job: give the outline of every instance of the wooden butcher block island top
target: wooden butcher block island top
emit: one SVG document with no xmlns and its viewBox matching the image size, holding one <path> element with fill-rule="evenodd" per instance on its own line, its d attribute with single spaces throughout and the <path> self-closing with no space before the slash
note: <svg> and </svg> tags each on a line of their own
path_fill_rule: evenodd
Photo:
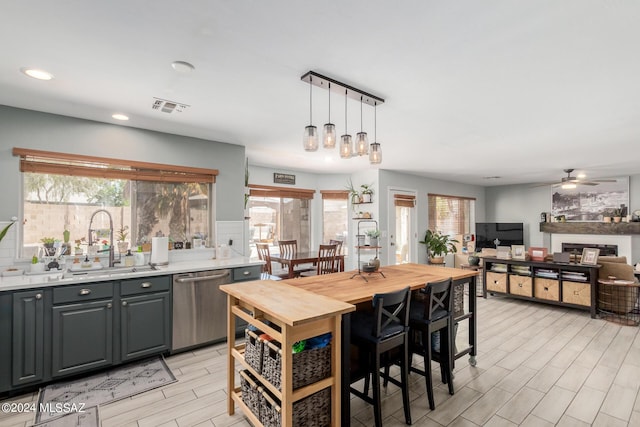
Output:
<svg viewBox="0 0 640 427">
<path fill-rule="evenodd" d="M 261 280 L 220 286 L 221 290 L 275 318 L 279 319 L 287 325 L 294 326 L 328 317 L 343 314 L 355 310 L 354 306 L 340 301 L 290 286 L 284 281 Z"/>
<path fill-rule="evenodd" d="M 413 290 L 420 289 L 428 282 L 443 280 L 450 277 L 455 281 L 472 277 L 478 275 L 476 271 L 409 263 L 405 264 L 382 267 L 380 270 L 384 273 L 385 277 L 375 273 L 367 276 L 368 282 L 357 276 L 352 278 L 354 271 L 301 278 L 284 280 L 282 282 L 304 290 L 352 304 L 357 304 L 371 300 L 374 294 L 396 291 L 408 286 Z"/>
</svg>

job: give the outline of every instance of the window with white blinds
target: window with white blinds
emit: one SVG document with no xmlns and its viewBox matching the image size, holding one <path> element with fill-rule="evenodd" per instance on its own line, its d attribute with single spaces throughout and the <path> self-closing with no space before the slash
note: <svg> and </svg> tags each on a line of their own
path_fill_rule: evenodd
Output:
<svg viewBox="0 0 640 427">
<path fill-rule="evenodd" d="M 471 233 L 472 224 L 471 223 L 473 217 L 472 213 L 475 207 L 475 198 L 451 196 L 447 195 L 432 194 L 428 194 L 429 226 L 430 230 L 438 231 L 444 234 L 455 235 Z"/>
</svg>

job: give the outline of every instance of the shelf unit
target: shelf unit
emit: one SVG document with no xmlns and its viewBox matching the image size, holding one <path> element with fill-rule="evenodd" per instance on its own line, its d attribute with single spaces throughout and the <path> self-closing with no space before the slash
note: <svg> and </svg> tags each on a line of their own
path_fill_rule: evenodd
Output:
<svg viewBox="0 0 640 427">
<path fill-rule="evenodd" d="M 374 274 L 379 274 L 383 277 L 385 277 L 384 273 L 379 269 L 373 272 L 366 272 L 362 271 L 361 266 L 361 252 L 369 250 L 375 250 L 375 257 L 378 259 L 381 246 L 356 245 L 357 257 L 357 264 L 358 268 L 357 272 L 352 275 L 351 278 L 352 279 L 357 276 L 362 277 L 367 283 L 368 280 L 365 276 L 365 274 L 369 275 Z M 361 225 L 364 223 L 371 223 L 375 224 L 375 229 L 378 230 L 378 224 L 376 220 L 370 219 L 357 219 L 358 223 L 357 228 L 357 235 L 361 235 Z"/>
<path fill-rule="evenodd" d="M 598 265 L 567 264 L 550 262 L 511 260 L 484 257 L 483 261 L 484 265 L 483 276 L 483 293 L 507 295 L 511 297 L 582 309 L 589 310 L 592 318 L 596 318 L 598 286 Z"/>
<path fill-rule="evenodd" d="M 264 280 L 221 286 L 220 289 L 228 294 L 227 300 L 228 386 L 228 414 L 233 416 L 236 404 L 255 426 L 262 426 L 261 422 L 243 401 L 240 387 L 236 387 L 235 378 L 236 363 L 251 373 L 259 382 L 262 387 L 267 389 L 280 400 L 282 422 L 282 426 L 293 426 L 293 403 L 331 386 L 331 409 L 332 425 L 339 424 L 340 416 L 341 376 L 341 315 L 356 309 L 353 305 L 342 302 L 275 281 Z M 246 362 L 244 356 L 244 344 L 235 344 L 235 326 L 236 316 L 264 332 L 280 343 L 282 349 L 290 349 L 295 342 L 330 332 L 332 336 L 331 347 L 331 373 L 329 377 L 312 384 L 293 390 L 293 361 L 292 352 L 282 351 L 282 372 L 281 391 L 276 388 Z"/>
</svg>

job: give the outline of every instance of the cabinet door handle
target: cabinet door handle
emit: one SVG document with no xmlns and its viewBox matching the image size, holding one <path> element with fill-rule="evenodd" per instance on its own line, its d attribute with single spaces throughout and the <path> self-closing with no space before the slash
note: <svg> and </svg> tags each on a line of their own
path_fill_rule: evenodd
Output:
<svg viewBox="0 0 640 427">
<path fill-rule="evenodd" d="M 152 283 L 150 282 L 144 282 L 141 284 L 141 288 L 148 288 L 152 287 Z"/>
<path fill-rule="evenodd" d="M 42 295 L 43 294 L 39 293 L 35 295 L 35 299 L 38 300 L 42 299 Z"/>
<path fill-rule="evenodd" d="M 92 290 L 84 288 L 86 289 L 82 289 L 79 291 L 79 295 L 83 296 L 86 295 L 88 295 L 92 292 L 90 291 Z"/>
<path fill-rule="evenodd" d="M 122 301 L 122 306 L 124 307 L 128 305 L 127 301 Z"/>
<path fill-rule="evenodd" d="M 106 307 L 108 308 L 106 309 L 111 309 L 112 307 L 112 303 L 108 303 Z"/>
<path fill-rule="evenodd" d="M 243 275 L 247 276 L 251 274 L 250 271 L 245 271 L 244 270 Z"/>
</svg>

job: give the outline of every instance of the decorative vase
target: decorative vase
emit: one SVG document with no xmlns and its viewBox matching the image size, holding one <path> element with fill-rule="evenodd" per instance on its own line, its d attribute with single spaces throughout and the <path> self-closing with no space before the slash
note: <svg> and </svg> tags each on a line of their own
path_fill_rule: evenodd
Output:
<svg viewBox="0 0 640 427">
<path fill-rule="evenodd" d="M 621 221 L 621 217 L 617 216 L 615 217 L 613 217 L 613 222 L 616 223 L 620 223 Z"/>
<path fill-rule="evenodd" d="M 361 196 L 362 202 L 363 203 L 371 203 L 372 199 L 371 198 L 371 194 L 364 194 Z"/>
<path fill-rule="evenodd" d="M 478 266 L 480 261 L 480 259 L 478 256 L 472 255 L 468 257 L 468 264 L 471 266 Z"/>
<path fill-rule="evenodd" d="M 370 246 L 374 247 L 378 246 L 378 238 L 376 237 L 370 237 Z"/>
<path fill-rule="evenodd" d="M 611 223 L 611 219 L 612 221 L 611 217 L 604 216 L 603 218 L 603 222 L 606 223 Z"/>
<path fill-rule="evenodd" d="M 119 241 L 117 244 L 118 249 L 119 253 L 123 255 L 126 254 L 126 253 L 128 249 L 128 242 L 124 241 Z"/>
</svg>

